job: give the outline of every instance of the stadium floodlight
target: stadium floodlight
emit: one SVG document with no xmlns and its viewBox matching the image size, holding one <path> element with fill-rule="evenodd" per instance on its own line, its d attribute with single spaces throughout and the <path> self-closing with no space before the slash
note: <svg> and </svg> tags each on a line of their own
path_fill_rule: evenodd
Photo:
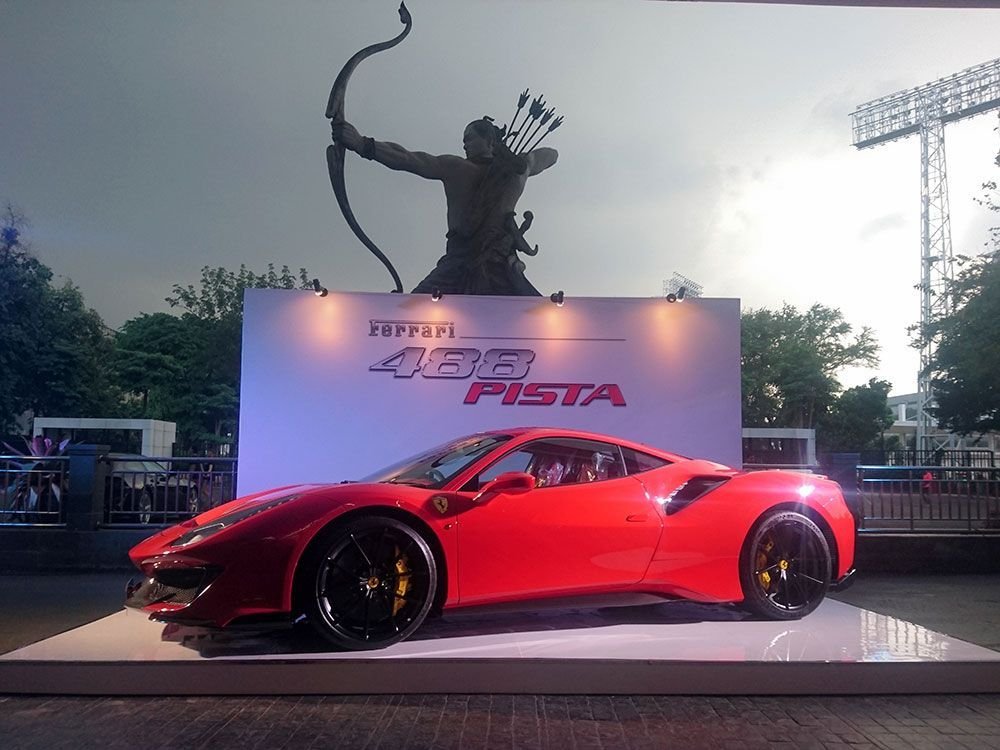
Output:
<svg viewBox="0 0 1000 750">
<path fill-rule="evenodd" d="M 922 327 L 937 316 L 948 314 L 952 310 L 946 289 L 954 277 L 946 171 L 944 133 L 945 124 L 1000 108 L 1000 58 L 967 69 L 936 81 L 881 97 L 860 106 L 852 115 L 853 143 L 860 150 L 919 133 L 921 160 L 921 266 L 919 290 L 921 294 L 920 323 Z M 936 341 L 925 341 L 921 350 L 918 378 L 917 449 L 930 450 L 943 447 L 955 447 L 953 436 L 934 436 L 936 423 L 929 410 L 933 402 L 928 367 L 936 350 Z"/>
</svg>

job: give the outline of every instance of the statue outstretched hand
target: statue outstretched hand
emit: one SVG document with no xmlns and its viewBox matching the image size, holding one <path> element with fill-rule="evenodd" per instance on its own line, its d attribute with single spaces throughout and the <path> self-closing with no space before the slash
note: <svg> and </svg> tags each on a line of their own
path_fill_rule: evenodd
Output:
<svg viewBox="0 0 1000 750">
<path fill-rule="evenodd" d="M 363 143 L 363 138 L 354 126 L 344 120 L 332 120 L 331 123 L 333 141 L 340 144 L 349 150 L 356 152 L 361 150 Z"/>
</svg>

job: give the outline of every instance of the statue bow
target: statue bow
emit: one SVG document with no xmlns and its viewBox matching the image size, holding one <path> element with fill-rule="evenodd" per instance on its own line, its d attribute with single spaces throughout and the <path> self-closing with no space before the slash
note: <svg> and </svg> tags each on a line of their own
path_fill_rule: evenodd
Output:
<svg viewBox="0 0 1000 750">
<path fill-rule="evenodd" d="M 388 258 L 363 231 L 355 218 L 347 197 L 344 170 L 345 148 L 340 143 L 335 143 L 327 148 L 327 160 L 332 187 L 345 219 L 352 230 L 361 241 L 385 266 L 392 276 L 396 287 L 394 291 L 399 293 L 403 291 L 401 280 Z M 361 61 L 374 54 L 392 48 L 401 42 L 409 33 L 412 27 L 412 18 L 404 3 L 400 4 L 399 11 L 400 21 L 406 26 L 397 36 L 390 40 L 370 45 L 355 53 L 347 62 L 335 80 L 330 95 L 325 116 L 333 122 L 344 121 L 344 103 L 347 85 L 354 70 Z"/>
</svg>

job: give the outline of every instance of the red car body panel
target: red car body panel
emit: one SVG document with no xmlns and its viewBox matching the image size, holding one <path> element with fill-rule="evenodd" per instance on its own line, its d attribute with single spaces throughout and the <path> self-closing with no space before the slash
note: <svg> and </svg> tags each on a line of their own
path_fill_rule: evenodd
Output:
<svg viewBox="0 0 1000 750">
<path fill-rule="evenodd" d="M 388 483 L 290 486 L 241 498 L 150 537 L 134 547 L 129 556 L 148 578 L 183 569 L 211 570 L 213 578 L 190 602 L 161 601 L 143 607 L 153 618 L 225 626 L 242 617 L 293 613 L 296 569 L 316 535 L 347 514 L 395 513 L 423 530 L 439 550 L 444 609 L 566 596 L 636 592 L 708 602 L 737 602 L 743 599 L 738 563 L 743 546 L 756 521 L 769 510 L 784 507 L 806 513 L 825 531 L 834 559 L 834 580 L 846 576 L 854 564 L 855 522 L 836 483 L 815 475 L 778 471 L 742 473 L 716 463 L 690 459 L 617 438 L 574 430 L 524 428 L 497 432 L 513 436 L 436 489 Z M 495 460 L 530 441 L 549 438 L 571 438 L 606 442 L 663 459 L 667 466 L 608 480 L 538 488 L 519 494 L 504 494 L 480 502 L 467 484 Z M 692 477 L 714 477 L 725 482 L 677 512 L 667 513 L 671 494 Z M 288 496 L 292 499 L 251 515 L 199 541 L 176 547 L 184 535 Z"/>
</svg>

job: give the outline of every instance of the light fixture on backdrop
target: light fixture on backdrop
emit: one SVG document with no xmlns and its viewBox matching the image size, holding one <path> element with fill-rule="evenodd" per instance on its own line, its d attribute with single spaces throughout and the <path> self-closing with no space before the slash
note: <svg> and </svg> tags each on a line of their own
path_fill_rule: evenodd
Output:
<svg viewBox="0 0 1000 750">
<path fill-rule="evenodd" d="M 682 286 L 677 289 L 676 293 L 668 293 L 666 296 L 666 300 L 671 303 L 681 301 L 684 299 L 686 292 L 686 287 Z"/>
</svg>

